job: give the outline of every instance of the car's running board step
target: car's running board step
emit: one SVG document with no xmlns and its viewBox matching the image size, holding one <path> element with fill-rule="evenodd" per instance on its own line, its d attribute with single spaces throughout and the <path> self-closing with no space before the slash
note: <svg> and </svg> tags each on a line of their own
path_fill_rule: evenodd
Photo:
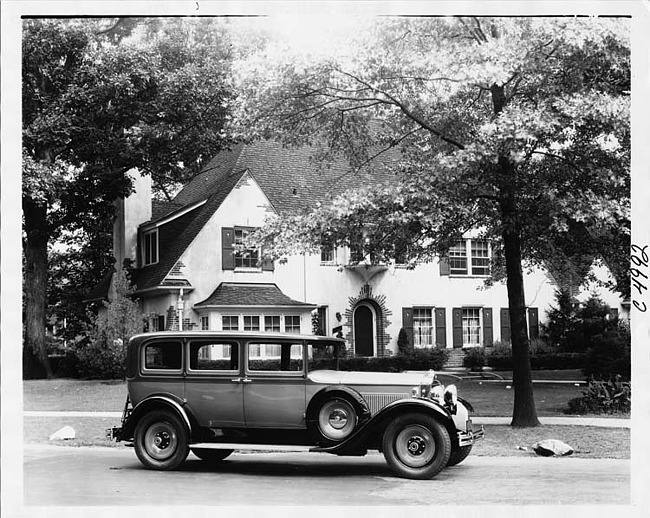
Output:
<svg viewBox="0 0 650 518">
<path fill-rule="evenodd" d="M 190 449 L 215 449 L 220 450 L 224 449 L 235 450 L 260 451 L 283 452 L 303 452 L 312 450 L 315 446 L 293 445 L 261 444 L 235 443 L 197 443 L 189 445 Z"/>
</svg>

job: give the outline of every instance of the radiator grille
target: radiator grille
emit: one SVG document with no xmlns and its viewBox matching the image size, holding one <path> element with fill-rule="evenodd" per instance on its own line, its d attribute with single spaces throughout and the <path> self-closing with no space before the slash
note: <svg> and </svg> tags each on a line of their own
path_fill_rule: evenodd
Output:
<svg viewBox="0 0 650 518">
<path fill-rule="evenodd" d="M 369 394 L 362 394 L 370 409 L 372 415 L 374 415 L 387 405 L 395 401 L 409 397 L 409 395 L 404 393 L 373 393 Z"/>
</svg>

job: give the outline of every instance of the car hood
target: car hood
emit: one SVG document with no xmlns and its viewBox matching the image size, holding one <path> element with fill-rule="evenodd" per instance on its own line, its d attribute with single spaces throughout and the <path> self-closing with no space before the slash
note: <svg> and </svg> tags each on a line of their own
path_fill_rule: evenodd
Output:
<svg viewBox="0 0 650 518">
<path fill-rule="evenodd" d="M 416 386 L 422 384 L 431 384 L 435 376 L 433 371 L 414 371 L 398 373 L 374 372 L 350 371 L 319 370 L 308 373 L 308 379 L 315 383 L 332 385 L 337 384 L 351 385 L 410 386 Z"/>
</svg>

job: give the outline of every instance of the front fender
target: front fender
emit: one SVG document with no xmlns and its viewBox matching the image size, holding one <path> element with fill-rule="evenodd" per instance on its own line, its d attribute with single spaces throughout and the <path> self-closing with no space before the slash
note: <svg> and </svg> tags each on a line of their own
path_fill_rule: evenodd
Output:
<svg viewBox="0 0 650 518">
<path fill-rule="evenodd" d="M 172 411 L 178 415 L 183 421 L 187 427 L 189 436 L 192 436 L 192 423 L 189 415 L 183 405 L 183 402 L 171 395 L 167 394 L 162 394 L 158 395 L 153 395 L 146 398 L 139 402 L 133 409 L 128 417 L 122 425 L 121 440 L 132 440 L 135 432 L 135 429 L 140 419 L 147 413 L 152 410 L 167 409 Z"/>
<path fill-rule="evenodd" d="M 392 402 L 383 408 L 369 420 L 363 424 L 346 440 L 334 446 L 313 448 L 312 451 L 326 452 L 341 455 L 357 455 L 362 454 L 369 449 L 379 449 L 384 431 L 390 421 L 398 415 L 409 412 L 421 412 L 432 416 L 444 425 L 449 432 L 452 442 L 455 440 L 456 434 L 454 422 L 452 416 L 448 410 L 440 404 L 432 400 L 423 398 L 407 398 Z"/>
</svg>

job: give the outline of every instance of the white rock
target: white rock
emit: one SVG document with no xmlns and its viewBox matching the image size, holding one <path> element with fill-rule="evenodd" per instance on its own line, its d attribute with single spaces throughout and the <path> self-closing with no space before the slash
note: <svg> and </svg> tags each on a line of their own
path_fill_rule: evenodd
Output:
<svg viewBox="0 0 650 518">
<path fill-rule="evenodd" d="M 574 451 L 572 447 L 561 441 L 554 439 L 545 439 L 547 440 L 539 441 L 532 446 L 533 450 L 539 455 L 544 456 L 553 456 L 555 455 L 560 456 L 571 455 Z"/>
<path fill-rule="evenodd" d="M 65 426 L 56 432 L 50 436 L 49 440 L 67 440 L 74 439 L 76 436 L 75 430 L 69 426 Z"/>
</svg>

